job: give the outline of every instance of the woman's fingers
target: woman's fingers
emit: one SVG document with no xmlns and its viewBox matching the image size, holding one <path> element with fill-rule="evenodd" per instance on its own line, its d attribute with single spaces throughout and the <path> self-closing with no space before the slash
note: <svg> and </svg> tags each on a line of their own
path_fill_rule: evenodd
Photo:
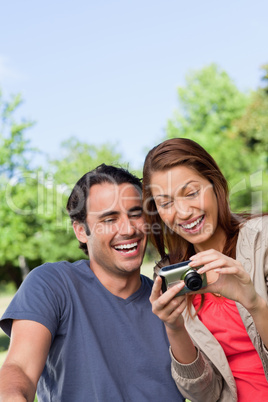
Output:
<svg viewBox="0 0 268 402">
<path fill-rule="evenodd" d="M 161 289 L 162 279 L 163 278 L 157 277 L 153 286 L 152 291 L 150 298 L 153 313 L 157 315 L 168 327 L 176 329 L 185 324 L 182 315 L 182 313 L 186 307 L 186 299 L 185 295 L 181 296 L 176 295 L 183 289 L 185 285 L 184 281 L 181 281 L 177 284 L 169 288 L 166 292 L 162 293 Z"/>
<path fill-rule="evenodd" d="M 201 274 L 207 273 L 208 282 L 209 282 L 208 286 L 197 293 L 204 293 L 208 292 L 217 293 L 227 298 L 238 302 L 244 306 L 247 309 L 255 303 L 257 297 L 257 293 L 255 289 L 249 274 L 240 262 L 230 257 L 224 255 L 218 251 L 212 249 L 197 253 L 191 258 L 191 262 L 189 265 L 193 267 L 197 267 L 200 265 L 205 265 L 197 271 Z M 212 280 L 215 274 L 216 276 L 216 281 Z"/>
<path fill-rule="evenodd" d="M 236 264 L 234 260 L 232 261 L 228 261 L 228 260 L 223 258 L 219 258 L 219 259 L 209 262 L 205 263 L 205 262 L 201 265 L 205 265 L 197 271 L 201 274 L 208 271 L 213 270 L 230 267 L 228 268 L 230 268 L 235 266 Z M 194 264 L 193 266 L 191 265 L 194 269 Z"/>
<path fill-rule="evenodd" d="M 161 293 L 162 279 L 158 276 L 157 276 L 153 285 L 151 294 L 150 298 L 150 302 L 152 303 L 160 297 Z"/>
<path fill-rule="evenodd" d="M 214 249 L 207 249 L 209 250 L 202 251 L 197 253 L 190 257 L 192 258 L 189 258 L 193 261 L 199 259 L 203 257 L 214 255 L 221 255 L 223 254 L 218 251 Z"/>
<path fill-rule="evenodd" d="M 159 303 L 157 303 L 157 302 L 152 305 L 152 312 L 158 316 L 161 320 L 166 321 L 167 321 L 172 313 L 178 308 L 181 303 L 181 301 L 177 299 L 179 298 L 175 298 L 171 300 L 167 305 L 163 306 Z"/>
<path fill-rule="evenodd" d="M 206 250 L 208 251 L 201 252 L 192 257 L 192 261 L 189 265 L 194 268 L 202 265 L 204 266 L 197 270 L 201 274 L 208 271 L 213 270 L 218 273 L 224 274 L 235 274 L 241 277 L 243 276 L 244 270 L 241 263 L 238 261 L 226 256 L 219 252 L 215 250 Z"/>
<path fill-rule="evenodd" d="M 170 305 L 169 310 L 172 311 L 176 308 L 179 303 L 186 297 L 184 296 L 177 296 L 178 292 L 183 289 L 185 285 L 183 281 L 169 288 L 168 289 L 167 291 L 162 294 L 161 293 L 162 278 L 158 277 L 157 277 L 153 286 L 152 291 L 150 298 L 150 302 L 154 305 L 154 309 L 157 310 L 162 310 L 168 306 Z"/>
<path fill-rule="evenodd" d="M 201 265 L 210 265 L 214 263 L 222 265 L 226 265 L 226 261 L 231 260 L 230 258 L 215 250 L 206 250 L 208 251 L 201 252 L 191 257 L 191 262 L 188 264 L 192 267 L 197 267 Z M 202 270 L 202 268 L 199 269 Z"/>
</svg>

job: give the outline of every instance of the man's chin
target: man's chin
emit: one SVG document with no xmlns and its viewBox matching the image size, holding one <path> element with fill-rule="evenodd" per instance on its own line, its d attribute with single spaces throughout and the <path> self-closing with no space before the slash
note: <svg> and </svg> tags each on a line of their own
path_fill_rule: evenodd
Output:
<svg viewBox="0 0 268 402">
<path fill-rule="evenodd" d="M 125 264 L 123 268 L 122 266 L 121 272 L 124 272 L 127 276 L 128 274 L 130 275 L 135 273 L 140 272 L 140 264 L 134 264 L 136 265 L 128 264 L 130 265 L 126 264 Z"/>
</svg>

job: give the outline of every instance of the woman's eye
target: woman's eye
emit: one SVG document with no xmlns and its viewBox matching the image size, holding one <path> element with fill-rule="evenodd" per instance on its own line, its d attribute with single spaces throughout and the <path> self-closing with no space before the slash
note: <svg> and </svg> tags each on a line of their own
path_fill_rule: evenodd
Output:
<svg viewBox="0 0 268 402">
<path fill-rule="evenodd" d="M 186 197 L 195 197 L 199 194 L 199 190 L 198 190 L 194 192 L 192 192 L 186 195 Z"/>
<path fill-rule="evenodd" d="M 160 204 L 161 209 L 162 208 L 166 208 L 170 206 L 171 206 L 171 201 L 170 201 L 168 202 L 167 202 Z"/>
</svg>

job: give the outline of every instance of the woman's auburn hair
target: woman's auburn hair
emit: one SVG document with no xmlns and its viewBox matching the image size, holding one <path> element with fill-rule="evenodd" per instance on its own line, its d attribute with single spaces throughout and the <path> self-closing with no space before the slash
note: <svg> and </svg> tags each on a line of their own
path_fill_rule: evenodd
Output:
<svg viewBox="0 0 268 402">
<path fill-rule="evenodd" d="M 143 171 L 143 195 L 144 211 L 147 222 L 150 227 L 150 239 L 162 258 L 166 257 L 168 251 L 170 263 L 180 262 L 189 259 L 194 253 L 193 245 L 185 240 L 166 226 L 159 216 L 151 190 L 151 177 L 154 172 L 166 171 L 178 166 L 182 165 L 192 169 L 209 181 L 212 185 L 218 202 L 218 223 L 223 229 L 226 234 L 227 241 L 224 248 L 223 253 L 229 256 L 235 257 L 235 249 L 242 216 L 232 214 L 229 205 L 229 194 L 227 181 L 215 161 L 210 154 L 195 141 L 185 138 L 174 138 L 165 141 L 154 147 L 147 155 L 145 159 Z"/>
</svg>

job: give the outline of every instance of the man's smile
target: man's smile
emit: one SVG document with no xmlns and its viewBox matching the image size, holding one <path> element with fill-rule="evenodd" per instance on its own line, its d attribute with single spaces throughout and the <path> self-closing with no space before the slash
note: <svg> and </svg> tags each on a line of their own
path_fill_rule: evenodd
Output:
<svg viewBox="0 0 268 402">
<path fill-rule="evenodd" d="M 129 254 L 137 251 L 140 241 L 141 240 L 132 240 L 128 242 L 123 242 L 113 246 L 112 247 L 116 250 L 122 253 L 123 254 Z"/>
</svg>

